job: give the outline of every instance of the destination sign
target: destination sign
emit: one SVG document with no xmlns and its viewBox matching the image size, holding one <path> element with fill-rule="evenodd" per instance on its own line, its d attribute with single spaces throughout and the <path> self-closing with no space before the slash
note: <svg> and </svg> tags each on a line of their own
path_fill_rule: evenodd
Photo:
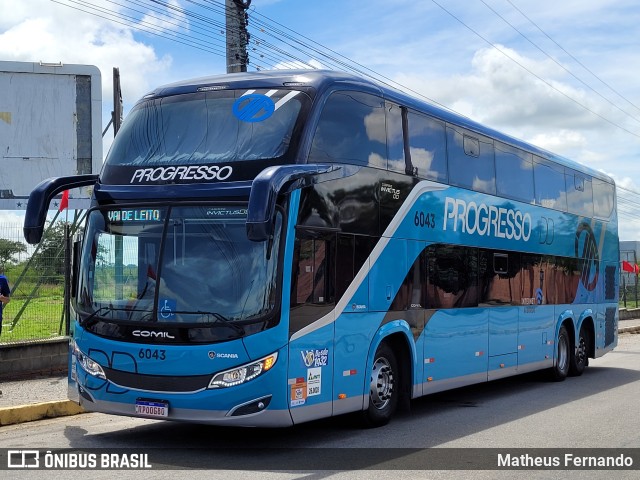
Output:
<svg viewBox="0 0 640 480">
<path fill-rule="evenodd" d="M 161 210 L 157 209 L 127 209 L 125 210 L 112 210 L 108 212 L 108 219 L 112 222 L 161 222 L 162 220 Z"/>
</svg>

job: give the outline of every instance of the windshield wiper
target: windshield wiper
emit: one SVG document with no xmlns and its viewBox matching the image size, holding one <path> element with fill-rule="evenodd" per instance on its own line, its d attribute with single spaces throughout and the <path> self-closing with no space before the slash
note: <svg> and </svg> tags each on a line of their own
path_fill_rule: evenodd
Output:
<svg viewBox="0 0 640 480">
<path fill-rule="evenodd" d="M 214 318 L 223 325 L 228 326 L 236 331 L 239 335 L 244 336 L 245 332 L 244 328 L 240 325 L 237 324 L 232 320 L 219 313 L 215 312 L 201 311 L 197 311 L 193 312 L 179 312 L 182 313 L 194 313 L 202 315 L 210 316 Z"/>
<path fill-rule="evenodd" d="M 87 328 L 92 326 L 99 321 L 98 315 L 104 312 L 108 312 L 114 310 L 112 306 L 103 306 L 96 310 L 85 318 L 80 320 L 79 324 L 84 328 Z"/>
</svg>

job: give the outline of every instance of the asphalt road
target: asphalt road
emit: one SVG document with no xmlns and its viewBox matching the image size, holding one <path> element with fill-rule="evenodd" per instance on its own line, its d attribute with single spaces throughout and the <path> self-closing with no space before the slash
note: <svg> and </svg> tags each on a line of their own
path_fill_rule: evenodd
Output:
<svg viewBox="0 0 640 480">
<path fill-rule="evenodd" d="M 46 474 L 47 480 L 89 477 L 94 478 L 235 478 L 321 479 L 334 477 L 368 479 L 373 475 L 385 478 L 519 478 L 638 478 L 638 471 L 535 470 L 526 472 L 500 469 L 474 471 L 432 470 L 413 460 L 422 448 L 461 448 L 449 451 L 451 464 L 463 468 L 464 460 L 474 448 L 522 449 L 526 452 L 541 448 L 556 448 L 571 452 L 581 448 L 608 448 L 615 453 L 631 448 L 640 453 L 640 335 L 621 335 L 618 348 L 600 359 L 593 360 L 584 375 L 558 383 L 550 382 L 540 374 L 531 374 L 428 396 L 414 401 L 410 412 L 402 412 L 385 428 L 361 430 L 350 417 L 339 417 L 280 430 L 223 428 L 92 414 L 80 415 L 0 427 L 0 448 L 83 449 L 126 449 L 130 452 L 142 452 L 141 448 L 163 448 L 160 463 L 180 470 L 154 470 L 144 472 L 86 471 L 3 471 L 2 478 L 22 478 Z M 374 470 L 356 470 L 363 465 Z"/>
</svg>

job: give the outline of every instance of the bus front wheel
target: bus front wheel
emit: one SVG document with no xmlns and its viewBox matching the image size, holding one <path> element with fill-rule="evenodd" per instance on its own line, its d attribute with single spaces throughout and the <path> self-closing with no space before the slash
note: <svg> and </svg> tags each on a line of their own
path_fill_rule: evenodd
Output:
<svg viewBox="0 0 640 480">
<path fill-rule="evenodd" d="M 382 343 L 376 351 L 370 374 L 369 395 L 368 408 L 363 412 L 365 425 L 369 427 L 376 427 L 384 425 L 388 423 L 396 409 L 398 401 L 400 382 L 398 366 L 397 360 L 393 350 L 385 343 Z"/>
</svg>

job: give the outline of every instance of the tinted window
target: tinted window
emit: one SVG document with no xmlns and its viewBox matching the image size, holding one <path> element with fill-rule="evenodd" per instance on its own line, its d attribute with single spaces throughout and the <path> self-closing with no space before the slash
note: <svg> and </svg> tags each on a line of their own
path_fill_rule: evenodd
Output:
<svg viewBox="0 0 640 480">
<path fill-rule="evenodd" d="M 565 180 L 567 196 L 568 211 L 572 213 L 589 217 L 593 216 L 593 195 L 591 178 L 567 168 L 565 176 Z"/>
<path fill-rule="evenodd" d="M 402 112 L 400 107 L 393 104 L 387 103 L 386 112 L 387 143 L 388 153 L 388 169 L 400 172 L 405 173 L 406 169 L 404 150 L 404 145 L 402 123 Z"/>
<path fill-rule="evenodd" d="M 612 214 L 615 198 L 614 185 L 597 179 L 593 179 L 592 184 L 594 208 L 594 215 L 603 218 L 607 218 Z"/>
<path fill-rule="evenodd" d="M 499 142 L 495 142 L 495 149 L 496 175 L 497 191 L 498 195 L 528 203 L 534 203 L 534 192 L 533 163 L 531 154 Z"/>
<path fill-rule="evenodd" d="M 567 207 L 566 193 L 565 188 L 564 168 L 545 161 L 535 156 L 534 163 L 535 194 L 536 204 L 549 208 L 566 211 Z"/>
<path fill-rule="evenodd" d="M 485 250 L 479 250 L 479 266 L 480 302 L 483 306 L 496 306 L 512 304 L 519 304 L 521 288 L 520 273 L 520 254 L 513 252 L 497 252 Z"/>
<path fill-rule="evenodd" d="M 428 262 L 428 277 L 427 308 L 442 308 L 473 307 L 478 305 L 478 259 L 477 250 L 473 248 L 447 245 L 434 245 L 427 248 Z"/>
<path fill-rule="evenodd" d="M 410 268 L 389 309 L 391 311 L 415 309 L 422 309 L 426 304 L 425 296 L 426 292 L 423 286 L 426 277 L 427 251 L 423 250 L 415 260 L 413 264 Z"/>
<path fill-rule="evenodd" d="M 494 155 L 493 143 L 491 139 L 469 132 L 465 132 L 457 127 L 447 126 L 447 142 L 449 178 L 451 184 L 485 193 L 496 194 Z"/>
<path fill-rule="evenodd" d="M 447 182 L 446 144 L 444 124 L 429 117 L 411 112 L 408 112 L 408 119 L 409 143 L 410 150 L 411 162 L 414 168 L 417 168 L 417 175 L 422 178 L 430 179 L 442 182 Z"/>
<path fill-rule="evenodd" d="M 105 162 L 111 165 L 146 165 L 216 163 L 226 163 L 234 161 L 267 159 L 279 157 L 286 153 L 292 138 L 295 124 L 305 98 L 303 94 L 284 90 L 277 91 L 267 99 L 265 90 L 257 90 L 252 97 L 281 104 L 271 115 L 263 114 L 263 110 L 257 110 L 255 115 L 263 115 L 258 121 L 247 121 L 240 115 L 234 114 L 234 108 L 246 106 L 241 99 L 244 91 L 225 91 L 178 95 L 151 100 L 138 104 L 127 117 L 120 129 Z M 247 96 L 245 102 L 250 102 L 251 98 Z"/>
<path fill-rule="evenodd" d="M 329 97 L 322 111 L 313 141 L 309 158 L 310 163 L 333 162 L 342 162 L 373 166 L 386 169 L 387 165 L 385 115 L 384 103 L 381 99 L 371 95 L 358 92 L 335 92 Z"/>
</svg>

